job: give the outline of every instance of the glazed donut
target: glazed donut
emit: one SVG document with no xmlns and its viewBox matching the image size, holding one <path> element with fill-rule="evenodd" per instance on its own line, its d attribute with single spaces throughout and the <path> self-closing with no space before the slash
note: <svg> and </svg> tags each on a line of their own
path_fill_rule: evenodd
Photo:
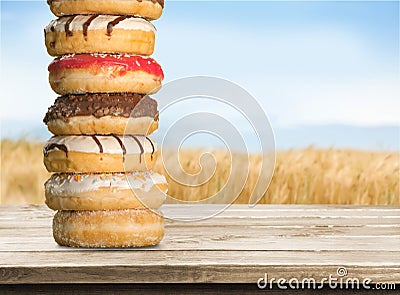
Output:
<svg viewBox="0 0 400 295">
<path fill-rule="evenodd" d="M 149 138 L 145 136 L 133 135 L 129 135 L 121 136 L 117 135 L 99 136 L 95 135 L 89 136 L 82 135 L 80 136 L 55 136 L 49 139 L 44 147 L 44 164 L 49 172 L 79 172 L 83 173 L 94 172 L 120 172 L 152 169 L 155 162 L 155 158 L 156 144 Z"/>
<path fill-rule="evenodd" d="M 150 55 L 154 52 L 155 34 L 155 28 L 151 23 L 144 19 L 131 16 L 89 15 L 74 15 L 67 16 L 51 21 L 45 29 L 45 42 L 49 56 L 58 56 L 73 53 L 91 53 L 95 52 L 102 53 L 122 53 L 146 55 Z"/>
<path fill-rule="evenodd" d="M 130 247 L 138 247 L 156 245 L 161 241 L 164 235 L 164 219 L 159 212 L 154 212 L 148 209 L 127 209 L 125 210 L 79 211 L 58 211 L 55 215 L 53 221 L 53 235 L 55 240 L 58 244 L 63 246 L 93 248 Z"/>
<path fill-rule="evenodd" d="M 162 175 L 149 171 L 135 171 L 137 172 L 117 173 L 110 173 L 102 174 L 98 173 L 82 174 L 70 174 L 64 173 L 52 175 L 45 184 L 46 205 L 53 210 L 108 210 L 131 209 L 142 209 L 147 208 L 158 209 L 166 199 L 167 185 L 166 179 Z"/>
<path fill-rule="evenodd" d="M 164 75 L 160 65 L 155 60 L 151 58 L 134 55 L 98 54 L 79 54 L 77 55 L 67 55 L 56 59 L 48 66 L 49 74 L 49 81 L 52 88 L 55 92 L 62 95 L 67 94 L 99 93 L 132 92 L 147 94 L 156 92 L 161 86 Z"/>
<path fill-rule="evenodd" d="M 57 16 L 81 14 L 88 14 L 127 15 L 134 15 L 154 20 L 159 18 L 161 16 L 164 5 L 164 0 L 91 0 L 47 0 L 48 3 L 52 12 Z"/>
<path fill-rule="evenodd" d="M 157 102 L 153 99 L 146 95 L 134 93 L 93 93 L 95 94 L 67 95 L 58 97 L 55 102 L 48 110 L 43 120 L 48 127 L 49 131 L 56 135 L 78 135 L 82 134 L 86 135 L 99 134 L 103 135 L 112 134 L 152 134 L 158 127 L 158 119 Z"/>
</svg>

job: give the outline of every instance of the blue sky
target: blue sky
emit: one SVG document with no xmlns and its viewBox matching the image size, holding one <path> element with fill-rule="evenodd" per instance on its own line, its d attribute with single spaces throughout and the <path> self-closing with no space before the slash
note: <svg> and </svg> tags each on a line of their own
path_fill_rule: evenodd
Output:
<svg viewBox="0 0 400 295">
<path fill-rule="evenodd" d="M 399 2 L 229 2 L 205 2 L 167 1 L 163 17 L 154 23 L 158 29 L 155 57 L 163 67 L 166 75 L 165 82 L 190 75 L 208 75 L 222 77 L 239 84 L 253 94 L 267 113 L 276 132 L 302 126 L 346 126 L 372 128 L 379 126 L 397 126 L 399 122 L 398 110 L 400 109 L 399 90 Z M 18 2 L 3 2 L 1 10 L 2 105 L 0 115 L 3 122 L 20 121 L 40 123 L 47 108 L 56 97 L 47 83 L 47 65 L 52 59 L 46 54 L 43 37 L 43 28 L 53 17 L 44 1 Z M 396 130 L 392 128 L 380 144 L 392 146 Z M 308 144 L 318 144 L 325 140 L 319 131 L 315 138 L 311 137 Z M 28 134 L 33 123 L 19 126 Z M 11 135 L 3 123 L 2 134 Z M 221 109 L 221 114 L 228 117 L 233 114 Z M 340 138 L 329 143 L 341 145 Z M 165 118 L 163 122 L 170 122 L 170 118 Z M 197 104 L 192 110 L 199 109 Z"/>
</svg>

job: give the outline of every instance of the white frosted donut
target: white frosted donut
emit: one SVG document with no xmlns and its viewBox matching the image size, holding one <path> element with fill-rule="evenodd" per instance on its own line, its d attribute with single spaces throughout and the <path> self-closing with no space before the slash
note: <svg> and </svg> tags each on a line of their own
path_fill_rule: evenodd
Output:
<svg viewBox="0 0 400 295">
<path fill-rule="evenodd" d="M 146 55 L 150 55 L 154 52 L 155 36 L 155 27 L 148 21 L 142 18 L 124 15 L 120 16 L 104 15 L 73 15 L 59 18 L 50 22 L 45 29 L 45 42 L 49 56 L 58 56 L 73 53 L 122 53 Z"/>
<path fill-rule="evenodd" d="M 155 153 L 157 149 L 156 143 L 146 136 L 136 135 L 127 135 L 123 136 L 117 135 L 107 135 L 103 136 L 97 135 L 88 136 L 83 135 L 79 136 L 55 136 L 49 139 L 44 147 L 44 164 L 49 172 L 79 172 L 83 173 L 94 172 L 119 172 L 143 170 L 151 170 L 155 162 Z"/>
<path fill-rule="evenodd" d="M 150 19 L 156 19 L 161 16 L 164 5 L 164 0 L 47 0 L 48 3 L 52 12 L 57 16 L 81 14 L 94 14 L 123 15 L 134 15 Z"/>
<path fill-rule="evenodd" d="M 141 209 L 148 208 L 157 209 L 161 206 L 165 199 L 167 190 L 167 183 L 165 177 L 151 171 L 135 171 L 137 172 L 116 173 L 68 174 L 64 173 L 52 175 L 45 184 L 46 205 L 53 210 L 108 210 L 131 209 Z"/>
<path fill-rule="evenodd" d="M 93 248 L 130 247 L 139 247 L 155 245 L 161 241 L 164 235 L 164 219 L 159 212 L 156 213 L 148 209 L 132 209 L 128 210 L 110 210 L 88 211 L 58 211 L 55 215 L 53 221 L 53 235 L 55 240 L 58 244 L 63 246 Z"/>
<path fill-rule="evenodd" d="M 96 54 L 78 54 L 76 55 L 67 55 L 56 59 L 48 66 L 49 74 L 49 81 L 52 88 L 56 93 L 64 95 L 69 94 L 100 93 L 135 92 L 143 94 L 154 93 L 158 91 L 161 85 L 164 75 L 161 67 L 154 59 L 137 55 Z"/>
</svg>

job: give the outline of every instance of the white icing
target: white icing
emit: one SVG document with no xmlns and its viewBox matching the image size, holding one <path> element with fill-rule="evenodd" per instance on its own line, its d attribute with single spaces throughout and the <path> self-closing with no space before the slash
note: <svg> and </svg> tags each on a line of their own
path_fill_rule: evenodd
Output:
<svg viewBox="0 0 400 295">
<path fill-rule="evenodd" d="M 69 152 L 96 153 L 100 153 L 99 147 L 92 136 L 83 136 L 55 136 L 49 139 L 45 145 L 44 148 L 45 151 L 50 144 L 65 145 Z M 126 150 L 126 154 L 140 154 L 141 150 L 140 147 L 134 138 L 135 137 L 141 144 L 145 153 L 153 153 L 153 148 L 150 141 L 153 143 L 155 152 L 157 149 L 156 143 L 146 136 L 139 135 L 131 136 L 127 135 L 125 136 L 116 136 L 121 140 L 124 145 Z M 117 139 L 113 136 L 104 136 L 96 135 L 96 137 L 102 146 L 104 154 L 122 154 L 123 151 Z M 48 152 L 55 150 L 59 150 L 56 146 L 52 149 L 48 150 Z"/>
<path fill-rule="evenodd" d="M 155 28 L 153 24 L 146 20 L 142 18 L 136 17 L 129 17 L 116 24 L 112 29 L 136 30 L 147 31 L 151 31 L 155 32 Z M 89 24 L 88 30 L 107 30 L 107 25 L 114 20 L 120 16 L 103 15 L 99 15 Z M 50 32 L 52 26 L 55 31 L 61 32 L 65 31 L 65 26 L 66 22 L 70 19 L 70 16 L 65 16 L 51 21 L 45 29 L 46 33 Z M 69 26 L 70 31 L 83 31 L 83 25 L 92 15 L 77 15 L 72 21 Z"/>
<path fill-rule="evenodd" d="M 55 174 L 45 182 L 45 191 L 55 196 L 60 196 L 58 197 L 69 196 L 78 193 L 93 191 L 103 187 L 110 187 L 111 189 L 120 190 L 130 189 L 141 190 L 147 192 L 156 184 L 167 184 L 165 177 L 152 171 L 135 171 L 137 172 L 117 173 L 91 174 Z"/>
<path fill-rule="evenodd" d="M 70 54 L 66 54 L 62 56 L 55 59 L 56 60 L 67 60 L 76 56 L 84 55 L 88 54 L 94 57 L 99 58 L 104 58 L 111 57 L 120 60 L 124 58 L 137 57 L 139 57 L 147 61 L 147 64 L 156 63 L 156 61 L 150 57 L 136 54 L 116 53 L 93 53 L 77 54 L 74 53 Z"/>
</svg>

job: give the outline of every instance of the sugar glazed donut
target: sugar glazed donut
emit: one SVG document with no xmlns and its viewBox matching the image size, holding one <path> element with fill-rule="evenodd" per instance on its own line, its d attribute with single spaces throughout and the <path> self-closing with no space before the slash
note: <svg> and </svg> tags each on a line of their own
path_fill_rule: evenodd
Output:
<svg viewBox="0 0 400 295">
<path fill-rule="evenodd" d="M 148 137 L 139 135 L 127 135 L 123 136 L 117 135 L 102 136 L 98 135 L 87 136 L 84 135 L 80 136 L 55 136 L 49 139 L 45 145 L 43 150 L 44 156 L 44 164 L 49 172 L 79 172 L 83 173 L 92 172 L 118 172 L 142 170 L 150 170 L 153 168 L 155 161 L 156 144 Z"/>
<path fill-rule="evenodd" d="M 161 16 L 164 5 L 164 0 L 91 0 L 47 0 L 48 3 L 52 12 L 57 16 L 81 14 L 94 14 L 123 15 L 134 15 L 153 20 L 157 19 Z"/>
<path fill-rule="evenodd" d="M 45 29 L 45 42 L 49 56 L 57 56 L 74 53 L 90 53 L 94 52 L 103 53 L 121 53 L 147 55 L 151 55 L 154 51 L 155 35 L 155 27 L 148 21 L 144 19 L 125 15 L 121 16 L 99 15 L 73 15 L 59 18 L 50 22 Z"/>
<path fill-rule="evenodd" d="M 128 209 L 126 210 L 110 210 L 88 211 L 58 211 L 55 215 L 53 221 L 53 234 L 54 238 L 58 244 L 63 246 L 93 248 L 114 247 L 138 247 L 149 246 L 157 244 L 161 241 L 164 235 L 164 220 L 160 212 L 154 212 L 148 209 Z"/>
<path fill-rule="evenodd" d="M 62 95 L 69 94 L 98 93 L 133 92 L 145 94 L 156 92 L 161 86 L 164 75 L 160 65 L 154 59 L 135 55 L 95 54 L 81 54 L 77 55 L 67 55 L 56 59 L 48 66 L 49 74 L 49 81 L 52 88 L 55 92 Z"/>
<path fill-rule="evenodd" d="M 116 173 L 64 173 L 54 174 L 49 178 L 45 184 L 46 205 L 53 210 L 108 210 L 131 209 L 144 209 L 146 208 L 157 209 L 161 206 L 165 199 L 167 190 L 167 183 L 165 177 L 152 171 L 134 171 L 136 172 Z"/>
<path fill-rule="evenodd" d="M 48 110 L 43 121 L 48 127 L 49 131 L 56 135 L 90 135 L 99 134 L 103 135 L 114 134 L 142 134 L 147 135 L 152 133 L 157 130 L 159 115 L 157 108 L 157 102 L 153 99 L 146 95 L 134 93 L 95 93 L 91 94 L 69 95 L 62 96 L 57 98 L 52 106 Z"/>
</svg>

